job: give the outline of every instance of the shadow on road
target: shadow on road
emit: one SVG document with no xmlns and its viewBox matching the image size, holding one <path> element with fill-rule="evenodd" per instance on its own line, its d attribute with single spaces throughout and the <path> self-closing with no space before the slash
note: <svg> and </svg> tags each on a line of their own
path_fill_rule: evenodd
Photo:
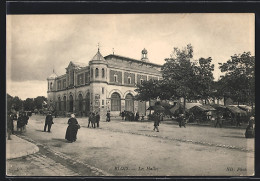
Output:
<svg viewBox="0 0 260 181">
<path fill-rule="evenodd" d="M 240 136 L 220 136 L 223 137 L 236 138 L 244 138 L 246 137 L 242 135 Z"/>
<path fill-rule="evenodd" d="M 57 141 L 59 141 L 64 143 L 68 143 L 69 142 L 65 139 L 56 138 L 52 138 L 52 140 Z"/>
<path fill-rule="evenodd" d="M 35 131 L 41 132 L 45 132 L 42 130 L 36 129 Z"/>
</svg>

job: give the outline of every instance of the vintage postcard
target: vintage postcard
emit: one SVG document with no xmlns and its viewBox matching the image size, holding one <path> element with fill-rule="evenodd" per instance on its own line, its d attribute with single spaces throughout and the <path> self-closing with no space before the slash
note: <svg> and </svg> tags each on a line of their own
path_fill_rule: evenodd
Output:
<svg viewBox="0 0 260 181">
<path fill-rule="evenodd" d="M 6 85 L 7 97 L 6 176 L 13 176 L 170 176 L 253 176 L 255 172 L 255 136 L 254 132 L 255 102 L 255 18 L 254 13 L 162 13 L 160 14 L 13 14 L 6 15 Z"/>
</svg>

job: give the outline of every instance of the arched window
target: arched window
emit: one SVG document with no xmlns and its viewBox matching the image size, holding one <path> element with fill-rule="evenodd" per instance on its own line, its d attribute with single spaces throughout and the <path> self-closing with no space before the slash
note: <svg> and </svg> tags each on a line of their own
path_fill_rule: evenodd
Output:
<svg viewBox="0 0 260 181">
<path fill-rule="evenodd" d="M 53 87 L 53 83 L 51 81 L 50 86 L 51 91 Z"/>
<path fill-rule="evenodd" d="M 79 108 L 79 111 L 83 111 L 83 98 L 82 94 L 79 94 L 78 98 L 79 106 L 78 104 Z"/>
<path fill-rule="evenodd" d="M 99 75 L 99 71 L 97 67 L 95 70 L 95 77 L 98 77 Z"/>
<path fill-rule="evenodd" d="M 73 112 L 73 96 L 71 94 L 69 97 L 69 112 Z"/>
<path fill-rule="evenodd" d="M 121 111 L 121 98 L 119 94 L 115 92 L 115 94 L 114 92 L 111 96 L 111 111 Z"/>
<path fill-rule="evenodd" d="M 91 77 L 92 79 L 93 77 L 93 68 L 91 68 L 91 73 L 90 71 Z"/>
<path fill-rule="evenodd" d="M 130 111 L 133 112 L 134 110 L 134 96 L 132 94 L 128 93 L 125 98 L 125 109 L 126 111 Z"/>
<path fill-rule="evenodd" d="M 67 110 L 66 107 L 67 109 L 66 102 L 66 96 L 63 97 L 64 110 L 64 111 L 68 111 Z"/>
<path fill-rule="evenodd" d="M 86 95 L 86 114 L 89 115 L 90 109 L 90 95 L 89 91 Z"/>
<path fill-rule="evenodd" d="M 103 67 L 102 69 L 102 78 L 106 77 L 105 76 L 105 71 Z"/>
</svg>

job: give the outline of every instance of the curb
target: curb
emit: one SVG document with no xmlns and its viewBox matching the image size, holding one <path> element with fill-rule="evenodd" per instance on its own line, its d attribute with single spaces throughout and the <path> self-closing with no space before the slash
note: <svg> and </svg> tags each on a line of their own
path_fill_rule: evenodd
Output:
<svg viewBox="0 0 260 181">
<path fill-rule="evenodd" d="M 12 137 L 18 137 L 16 138 L 21 139 L 24 144 L 26 144 L 26 147 L 29 148 L 23 151 L 21 151 L 10 153 L 8 153 L 8 148 L 7 150 L 8 143 L 6 143 L 6 159 L 9 160 L 7 159 L 12 159 L 21 157 L 36 153 L 39 151 L 39 147 L 34 144 L 27 141 L 15 135 L 12 135 Z M 15 146 L 15 143 L 11 143 L 14 144 Z"/>
</svg>

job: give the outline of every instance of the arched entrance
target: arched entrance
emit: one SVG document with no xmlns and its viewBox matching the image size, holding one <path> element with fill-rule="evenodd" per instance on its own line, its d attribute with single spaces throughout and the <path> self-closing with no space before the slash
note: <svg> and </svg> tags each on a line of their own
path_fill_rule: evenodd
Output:
<svg viewBox="0 0 260 181">
<path fill-rule="evenodd" d="M 86 95 L 86 106 L 85 110 L 86 112 L 86 116 L 88 116 L 90 111 L 90 94 L 89 91 Z"/>
<path fill-rule="evenodd" d="M 121 111 L 121 99 L 120 95 L 116 92 L 114 92 L 111 96 L 111 111 Z"/>
<path fill-rule="evenodd" d="M 78 108 L 80 115 L 81 116 L 82 116 L 83 106 L 83 98 L 82 94 L 79 94 L 78 99 Z"/>
<path fill-rule="evenodd" d="M 69 97 L 69 112 L 73 112 L 73 96 L 71 94 Z"/>
<path fill-rule="evenodd" d="M 61 99 L 62 98 L 58 97 L 58 111 L 61 111 Z"/>
<path fill-rule="evenodd" d="M 128 93 L 125 98 L 125 110 L 128 111 L 134 112 L 134 98 L 132 94 Z"/>
<path fill-rule="evenodd" d="M 66 107 L 67 109 L 66 102 L 66 96 L 64 96 L 63 99 L 63 105 L 64 111 L 68 111 L 67 110 Z"/>
</svg>

